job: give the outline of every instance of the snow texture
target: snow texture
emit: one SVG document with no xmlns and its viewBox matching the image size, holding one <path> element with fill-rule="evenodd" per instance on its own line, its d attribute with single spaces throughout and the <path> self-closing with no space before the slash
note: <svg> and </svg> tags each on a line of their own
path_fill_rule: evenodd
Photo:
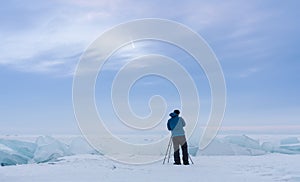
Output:
<svg viewBox="0 0 300 182">
<path fill-rule="evenodd" d="M 161 161 L 147 165 L 129 165 L 123 164 L 109 160 L 101 155 L 80 154 L 76 155 L 62 157 L 59 161 L 48 162 L 46 163 L 0 167 L 0 182 L 40 182 L 81 182 L 92 181 L 111 182 L 121 182 L 125 181 L 136 182 L 170 181 L 177 182 L 187 181 L 196 182 L 202 181 L 207 182 L 262 182 L 276 182 L 274 181 L 296 182 L 300 182 L 300 155 L 273 154 L 256 156 L 201 156 L 193 157 L 194 165 L 184 166 L 173 166 L 172 162 L 162 165 Z"/>
</svg>

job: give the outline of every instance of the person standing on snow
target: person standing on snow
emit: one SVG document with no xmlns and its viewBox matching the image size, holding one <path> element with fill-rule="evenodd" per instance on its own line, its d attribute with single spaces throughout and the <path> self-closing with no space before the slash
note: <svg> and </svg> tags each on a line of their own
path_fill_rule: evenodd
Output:
<svg viewBox="0 0 300 182">
<path fill-rule="evenodd" d="M 171 112 L 169 115 L 171 118 L 168 120 L 167 125 L 168 130 L 171 131 L 172 137 L 173 146 L 174 150 L 174 165 L 181 165 L 180 153 L 179 148 L 181 145 L 182 152 L 182 156 L 183 164 L 185 165 L 189 165 L 188 154 L 188 148 L 185 135 L 185 132 L 183 128 L 186 124 L 183 118 L 181 117 L 179 117 L 180 111 L 178 110 L 174 110 L 172 114 Z"/>
</svg>

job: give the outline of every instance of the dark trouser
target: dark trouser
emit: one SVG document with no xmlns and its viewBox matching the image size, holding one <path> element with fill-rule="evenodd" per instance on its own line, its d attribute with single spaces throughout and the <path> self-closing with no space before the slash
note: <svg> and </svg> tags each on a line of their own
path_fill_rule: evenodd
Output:
<svg viewBox="0 0 300 182">
<path fill-rule="evenodd" d="M 188 164 L 189 163 L 188 158 L 188 148 L 185 136 L 176 136 L 172 137 L 172 138 L 174 150 L 174 159 L 175 163 L 180 164 L 181 162 L 180 157 L 180 153 L 179 148 L 181 145 L 182 152 L 183 162 L 184 164 Z"/>
</svg>

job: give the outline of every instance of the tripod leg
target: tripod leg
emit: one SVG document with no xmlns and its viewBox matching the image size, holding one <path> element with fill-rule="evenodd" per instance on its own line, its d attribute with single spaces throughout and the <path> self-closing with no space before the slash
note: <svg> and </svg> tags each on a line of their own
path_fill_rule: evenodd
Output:
<svg viewBox="0 0 300 182">
<path fill-rule="evenodd" d="M 171 143 L 171 138 L 170 138 L 168 146 L 166 152 L 163 162 L 164 165 L 165 163 L 165 161 L 169 152 L 168 153 Z"/>
<path fill-rule="evenodd" d="M 194 163 L 190 155 L 188 154 L 190 160 L 193 165 Z"/>
<path fill-rule="evenodd" d="M 171 154 L 172 146 L 172 142 L 170 142 L 169 152 L 168 158 L 168 162 L 169 164 Z M 171 137 L 170 141 L 171 141 L 172 137 Z"/>
</svg>

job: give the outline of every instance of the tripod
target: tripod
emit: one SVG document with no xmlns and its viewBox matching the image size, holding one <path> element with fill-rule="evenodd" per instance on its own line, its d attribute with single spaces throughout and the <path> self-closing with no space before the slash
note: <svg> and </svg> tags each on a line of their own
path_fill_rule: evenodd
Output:
<svg viewBox="0 0 300 182">
<path fill-rule="evenodd" d="M 164 165 L 167 157 L 168 158 L 168 162 L 169 164 L 171 154 L 172 146 L 172 137 L 170 137 L 170 138 L 167 149 L 165 155 L 163 162 Z M 193 165 L 194 163 L 190 155 L 188 153 L 189 160 L 190 160 Z"/>
</svg>

